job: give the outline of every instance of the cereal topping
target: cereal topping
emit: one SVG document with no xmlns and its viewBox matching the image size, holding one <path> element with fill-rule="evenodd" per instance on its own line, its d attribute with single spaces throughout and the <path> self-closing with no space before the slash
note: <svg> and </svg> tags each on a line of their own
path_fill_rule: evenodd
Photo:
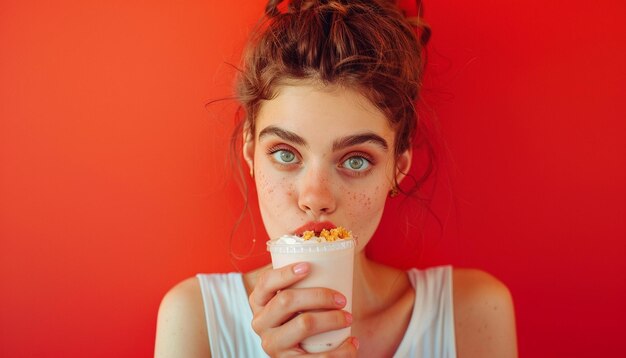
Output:
<svg viewBox="0 0 626 358">
<path fill-rule="evenodd" d="M 313 231 L 307 231 L 303 232 L 302 238 L 305 240 L 308 240 L 315 236 L 315 232 Z"/>
<path fill-rule="evenodd" d="M 352 236 L 352 232 L 342 227 L 337 227 L 330 230 L 324 229 L 320 232 L 318 237 L 322 239 L 327 242 L 332 242 L 337 240 L 350 238 Z M 314 231 L 305 231 L 302 235 L 303 240 L 309 240 L 317 235 Z"/>
</svg>

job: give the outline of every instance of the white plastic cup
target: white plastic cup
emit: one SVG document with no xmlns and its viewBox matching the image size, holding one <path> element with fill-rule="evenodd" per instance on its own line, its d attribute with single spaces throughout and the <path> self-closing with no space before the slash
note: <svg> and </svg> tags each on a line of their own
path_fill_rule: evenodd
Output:
<svg viewBox="0 0 626 358">
<path fill-rule="evenodd" d="M 330 242 L 315 243 L 311 242 L 290 244 L 277 244 L 268 240 L 267 247 L 271 254 L 273 268 L 276 269 L 297 262 L 308 262 L 311 268 L 309 274 L 303 279 L 292 286 L 296 288 L 325 287 L 338 291 L 346 297 L 347 303 L 343 309 L 351 314 L 352 302 L 354 251 L 356 244 L 355 239 L 343 239 Z M 351 327 L 341 329 L 322 333 L 309 337 L 301 342 L 302 349 L 310 353 L 325 352 L 336 348 L 351 335 Z"/>
</svg>

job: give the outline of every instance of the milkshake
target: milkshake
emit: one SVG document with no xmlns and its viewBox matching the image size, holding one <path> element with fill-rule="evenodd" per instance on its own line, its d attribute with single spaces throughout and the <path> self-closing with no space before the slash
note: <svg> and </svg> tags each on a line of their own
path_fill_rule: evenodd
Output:
<svg viewBox="0 0 626 358">
<path fill-rule="evenodd" d="M 311 231 L 305 231 L 302 236 L 288 235 L 268 241 L 267 246 L 271 254 L 273 267 L 278 268 L 297 262 L 308 262 L 311 267 L 311 271 L 307 277 L 292 286 L 293 287 L 326 287 L 342 293 L 346 298 L 347 302 L 344 310 L 351 313 L 352 301 L 353 269 L 355 242 L 350 232 L 340 227 L 329 230 L 323 229 L 318 233 Z M 302 348 L 310 353 L 324 352 L 334 349 L 350 336 L 351 330 L 349 326 L 341 329 L 322 333 L 308 338 L 301 342 Z"/>
</svg>

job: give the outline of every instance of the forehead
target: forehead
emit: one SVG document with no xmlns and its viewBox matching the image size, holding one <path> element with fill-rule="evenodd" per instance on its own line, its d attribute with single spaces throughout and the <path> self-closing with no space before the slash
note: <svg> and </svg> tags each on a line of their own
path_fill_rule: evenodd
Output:
<svg viewBox="0 0 626 358">
<path fill-rule="evenodd" d="M 393 139 L 393 131 L 388 120 L 383 113 L 359 92 L 350 88 L 334 85 L 325 86 L 307 83 L 299 83 L 279 86 L 273 99 L 262 102 L 257 118 L 256 126 L 256 135 L 267 126 L 276 126 L 306 135 L 323 134 L 329 136 L 337 136 L 346 135 L 356 132 L 368 131 L 373 132 L 389 140 Z"/>
</svg>

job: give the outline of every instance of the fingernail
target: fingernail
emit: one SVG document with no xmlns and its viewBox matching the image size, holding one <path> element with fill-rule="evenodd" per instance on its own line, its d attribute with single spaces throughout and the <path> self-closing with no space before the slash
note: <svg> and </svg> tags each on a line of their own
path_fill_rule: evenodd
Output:
<svg viewBox="0 0 626 358">
<path fill-rule="evenodd" d="M 350 325 L 352 323 L 353 319 L 352 315 L 350 313 L 346 312 L 344 312 L 347 324 Z"/>
<path fill-rule="evenodd" d="M 334 297 L 335 303 L 341 306 L 342 306 L 346 304 L 346 300 L 344 296 L 340 294 L 335 294 Z"/>
<path fill-rule="evenodd" d="M 304 274 L 308 272 L 308 265 L 305 263 L 299 263 L 293 267 L 293 271 L 296 275 L 300 275 Z"/>
<path fill-rule="evenodd" d="M 359 347 L 359 341 L 356 337 L 352 337 L 352 342 L 356 349 L 360 348 Z"/>
</svg>

